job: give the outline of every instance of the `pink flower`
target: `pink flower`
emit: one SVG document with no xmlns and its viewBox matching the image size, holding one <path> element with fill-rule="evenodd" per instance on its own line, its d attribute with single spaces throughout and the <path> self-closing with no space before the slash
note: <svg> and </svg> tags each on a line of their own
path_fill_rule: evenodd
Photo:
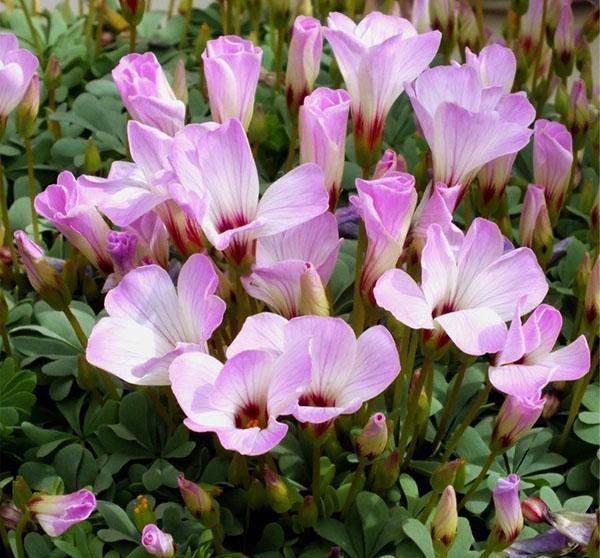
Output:
<svg viewBox="0 0 600 558">
<path fill-rule="evenodd" d="M 153 524 L 147 524 L 142 531 L 141 539 L 141 543 L 147 553 L 160 558 L 172 558 L 175 554 L 173 537 L 169 534 L 159 529 L 157 525 Z"/>
<path fill-rule="evenodd" d="M 133 162 L 117 161 L 112 164 L 107 178 L 85 175 L 79 178 L 79 183 L 87 189 L 86 196 L 94 200 L 101 211 L 107 215 L 112 222 L 121 227 L 130 226 L 152 211 L 157 213 L 165 225 L 178 249 L 184 254 L 192 253 L 202 246 L 201 234 L 194 220 L 185 215 L 184 211 L 172 201 L 172 191 L 179 189 L 177 184 L 172 184 L 175 180 L 169 156 L 174 139 L 159 130 L 131 120 L 127 127 L 129 148 Z M 203 211 L 204 205 L 197 212 Z"/>
<path fill-rule="evenodd" d="M 329 208 L 334 209 L 340 193 L 345 159 L 345 144 L 350 98 L 347 92 L 343 90 L 334 90 L 321 87 L 306 97 L 299 111 L 300 159 L 302 163 L 316 163 L 323 171 L 326 189 L 329 194 Z"/>
<path fill-rule="evenodd" d="M 519 396 L 508 395 L 498 413 L 493 429 L 491 446 L 494 451 L 501 452 L 512 446 L 530 431 L 539 418 L 543 410 L 545 402 L 543 397 L 538 393 L 533 395 Z"/>
<path fill-rule="evenodd" d="M 564 125 L 557 122 L 540 119 L 535 122 L 534 131 L 533 155 L 534 179 L 535 183 L 544 187 L 544 191 L 550 215 L 552 220 L 556 219 L 565 201 L 571 174 L 571 168 L 573 161 L 572 136 Z"/>
<path fill-rule="evenodd" d="M 0 131 L 3 131 L 5 122 L 8 115 L 21 101 L 38 66 L 38 60 L 29 50 L 19 48 L 19 44 L 15 35 L 6 32 L 0 34 Z"/>
<path fill-rule="evenodd" d="M 506 545 L 514 540 L 519 534 L 523 528 L 523 519 L 519 497 L 519 490 L 520 480 L 517 474 L 511 474 L 504 478 L 499 478 L 493 492 L 493 498 L 496 512 L 494 530 L 496 535 L 501 543 Z"/>
<path fill-rule="evenodd" d="M 573 13 L 570 0 L 565 0 L 562 5 L 554 39 L 555 68 L 561 76 L 567 77 L 572 73 L 575 48 L 575 29 Z"/>
<path fill-rule="evenodd" d="M 434 182 L 440 181 L 450 186 L 461 184 L 463 189 L 467 187 L 480 168 L 485 164 L 501 156 L 516 153 L 528 143 L 531 131 L 528 127 L 535 113 L 524 93 L 506 94 L 500 86 L 485 87 L 482 83 L 477 69 L 470 65 L 457 66 L 440 66 L 426 71 L 417 78 L 414 83 L 405 87 L 424 135 L 432 151 Z M 494 135 L 488 132 L 493 129 Z"/>
<path fill-rule="evenodd" d="M 333 12 L 328 15 L 328 28 L 324 29 L 325 36 L 331 45 L 352 101 L 352 113 L 357 154 L 364 150 L 364 156 L 371 159 L 375 155 L 382 137 L 384 122 L 392 105 L 404 89 L 405 83 L 414 80 L 429 64 L 437 52 L 442 35 L 437 31 L 428 32 L 420 35 L 408 20 L 395 16 L 385 15 L 376 11 L 370 13 L 357 24 L 341 13 Z"/>
<path fill-rule="evenodd" d="M 210 106 L 213 119 L 218 122 L 224 123 L 231 118 L 236 118 L 242 123 L 245 130 L 249 126 L 253 112 L 255 94 L 260 73 L 262 54 L 262 49 L 254 46 L 252 42 L 233 35 L 226 35 L 207 42 L 206 48 L 202 55 Z"/>
<path fill-rule="evenodd" d="M 506 323 L 513 315 L 521 296 L 521 313 L 528 313 L 542 301 L 548 289 L 544 275 L 531 249 L 521 248 L 504 253 L 504 240 L 497 226 L 490 221 L 479 218 L 474 221 L 462 240 L 453 248 L 439 225 L 432 224 L 427 231 L 427 240 L 421 255 L 422 278 L 420 287 L 404 270 L 394 269 L 385 272 L 375 286 L 374 294 L 377 304 L 392 313 L 396 319 L 413 329 L 427 329 L 426 335 L 436 347 L 443 347 L 449 337 L 461 351 L 471 355 L 479 355 L 502 350 L 506 335 Z"/>
<path fill-rule="evenodd" d="M 211 123 L 188 126 L 176 136 L 171 154 L 171 161 L 182 187 L 176 195 L 180 204 L 192 208 L 190 200 L 201 199 L 204 203 L 198 203 L 199 210 L 194 215 L 212 245 L 219 250 L 224 250 L 231 259 L 238 263 L 253 256 L 253 244 L 255 239 L 282 232 L 316 217 L 327 209 L 327 196 L 323 184 L 323 176 L 319 166 L 312 164 L 303 164 L 282 177 L 270 186 L 259 201 L 259 177 L 248 140 L 239 121 L 232 119 L 221 125 Z"/>
<path fill-rule="evenodd" d="M 214 294 L 218 284 L 218 278 L 210 260 L 204 255 L 196 254 L 189 258 L 181 268 L 176 289 L 167 271 L 155 265 L 140 267 L 127 274 L 118 285 L 107 294 L 104 304 L 108 315 L 97 323 L 90 336 L 86 356 L 90 363 L 103 369 L 132 384 L 141 385 L 169 385 L 168 368 L 175 357 L 189 350 L 205 350 L 206 342 L 221 322 L 226 304 Z"/>
<path fill-rule="evenodd" d="M 28 507 L 32 517 L 50 537 L 60 536 L 71 526 L 87 519 L 96 508 L 96 499 L 93 493 L 85 488 L 71 494 L 57 495 L 36 494 L 28 501 Z"/>
<path fill-rule="evenodd" d="M 302 306 L 307 300 L 306 286 L 302 278 L 306 275 L 312 277 L 324 296 L 324 287 L 331 277 L 342 241 L 338 235 L 337 223 L 333 214 L 326 212 L 311 220 L 281 233 L 258 239 L 256 246 L 256 263 L 252 268 L 252 275 L 242 278 L 243 286 L 251 296 L 268 304 L 270 308 L 289 319 L 304 313 Z"/>
<path fill-rule="evenodd" d="M 111 73 L 124 105 L 132 118 L 137 121 L 157 129 L 168 135 L 173 135 L 184 126 L 185 114 L 185 104 L 177 99 L 154 53 L 147 52 L 143 54 L 134 53 L 123 56 Z"/>
<path fill-rule="evenodd" d="M 230 357 L 224 365 L 209 355 L 197 352 L 183 354 L 173 361 L 170 370 L 172 388 L 177 400 L 187 417 L 183 422 L 190 430 L 201 432 L 215 432 L 224 448 L 246 455 L 263 455 L 282 441 L 289 427 L 276 419 L 280 416 L 290 414 L 295 410 L 298 399 L 298 388 L 310 378 L 310 361 L 306 342 L 297 343 L 286 352 L 278 355 L 262 350 L 247 350 Z"/>
<path fill-rule="evenodd" d="M 382 393 L 393 382 L 400 370 L 398 354 L 392 336 L 383 326 L 376 326 L 368 329 L 357 340 L 349 325 L 340 318 L 305 316 L 292 319 L 288 322 L 283 318 L 273 314 L 263 313 L 249 317 L 240 332 L 228 348 L 227 354 L 229 358 L 252 347 L 284 355 L 301 340 L 309 341 L 310 351 L 310 382 L 302 386 L 298 405 L 293 414 L 299 421 L 314 424 L 325 424 L 342 414 L 351 414 L 357 411 L 363 403 Z"/>
<path fill-rule="evenodd" d="M 525 55 L 530 62 L 538 47 L 541 34 L 542 25 L 546 25 L 546 21 L 542 21 L 543 15 L 543 0 L 529 0 L 527 12 L 522 16 L 519 28 L 519 39 Z"/>
<path fill-rule="evenodd" d="M 519 317 L 522 313 L 518 305 L 504 346 L 489 369 L 489 378 L 495 388 L 509 395 L 524 396 L 540 393 L 545 386 L 552 381 L 570 381 L 578 379 L 588 372 L 590 365 L 590 354 L 587 342 L 583 334 L 572 343 L 555 351 L 551 351 L 559 337 L 562 324 L 562 317 L 559 311 L 546 304 L 543 304 L 536 308 L 523 325 Z"/>
<path fill-rule="evenodd" d="M 309 16 L 298 15 L 293 23 L 292 36 L 289 47 L 285 81 L 286 85 L 286 96 L 288 105 L 294 113 L 307 95 L 312 91 L 313 85 L 319 73 L 323 42 L 323 33 L 319 20 Z"/>
<path fill-rule="evenodd" d="M 414 176 L 399 172 L 388 172 L 385 177 L 372 180 L 356 179 L 358 196 L 351 196 L 350 201 L 357 209 L 364 223 L 368 242 L 361 279 L 361 292 L 366 296 L 370 296 L 375 283 L 384 272 L 395 267 L 403 248 L 417 201 Z"/>
<path fill-rule="evenodd" d="M 35 197 L 35 208 L 38 213 L 53 223 L 60 232 L 91 262 L 103 272 L 110 273 L 113 268 L 111 257 L 107 249 L 107 239 L 110 229 L 102 216 L 95 207 L 92 199 L 87 196 L 86 189 L 82 187 L 72 173 L 68 171 L 64 171 L 59 174 L 56 184 L 51 184 Z"/>
<path fill-rule="evenodd" d="M 478 73 L 481 85 L 485 88 L 488 87 L 501 87 L 506 95 L 511 92 L 515 78 L 517 65 L 515 56 L 512 50 L 499 44 L 492 44 L 484 47 L 478 54 L 473 53 L 470 49 L 465 48 L 466 65 L 474 68 Z"/>
<path fill-rule="evenodd" d="M 386 149 L 377 164 L 373 173 L 373 179 L 383 178 L 390 173 L 397 172 L 405 173 L 407 170 L 406 162 L 404 158 L 401 154 L 397 154 L 393 149 Z"/>
<path fill-rule="evenodd" d="M 420 33 L 424 33 L 431 30 L 430 16 L 429 11 L 429 0 L 414 0 L 413 2 L 411 14 L 411 22 L 419 34 Z"/>
</svg>

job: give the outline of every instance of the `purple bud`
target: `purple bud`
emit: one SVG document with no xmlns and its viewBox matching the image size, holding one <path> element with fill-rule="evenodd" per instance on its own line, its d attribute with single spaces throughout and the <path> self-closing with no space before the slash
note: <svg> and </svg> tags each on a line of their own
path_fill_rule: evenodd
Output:
<svg viewBox="0 0 600 558">
<path fill-rule="evenodd" d="M 497 416 L 492 436 L 492 447 L 499 451 L 503 450 L 512 446 L 521 438 L 528 433 L 540 416 L 544 405 L 544 399 L 538 395 L 528 397 L 512 396 L 507 396 Z"/>
<path fill-rule="evenodd" d="M 137 237 L 127 232 L 123 232 L 111 231 L 107 237 L 107 250 L 112 258 L 115 272 L 122 276 L 136 267 L 135 260 L 137 244 Z"/>
<path fill-rule="evenodd" d="M 0 506 L 0 520 L 4 525 L 7 530 L 12 530 L 16 529 L 17 525 L 21 519 L 22 513 L 20 509 L 13 503 L 9 501 L 4 501 Z"/>
<path fill-rule="evenodd" d="M 515 474 L 511 474 L 504 478 L 498 479 L 496 486 L 493 492 L 493 498 L 496 512 L 494 530 L 494 535 L 498 542 L 503 546 L 515 540 L 523 528 L 523 517 L 519 497 L 519 492 L 520 478 Z"/>
<path fill-rule="evenodd" d="M 371 417 L 357 438 L 357 451 L 359 456 L 371 460 L 379 456 L 385 449 L 388 439 L 388 431 L 386 418 L 383 413 L 374 413 Z"/>
</svg>

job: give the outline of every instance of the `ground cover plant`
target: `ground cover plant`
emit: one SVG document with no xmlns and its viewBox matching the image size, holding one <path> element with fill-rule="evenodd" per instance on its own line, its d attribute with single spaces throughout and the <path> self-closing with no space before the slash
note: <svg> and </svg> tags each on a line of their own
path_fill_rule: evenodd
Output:
<svg viewBox="0 0 600 558">
<path fill-rule="evenodd" d="M 496 26 L 480 1 L 438 0 L 406 2 L 229 0 L 199 7 L 189 0 L 152 7 L 149 0 L 98 0 L 42 9 L 37 2 L 5 0 L 0 13 L 0 336 L 0 532 L 3 555 L 19 557 L 352 557 L 599 556 L 598 505 L 600 422 L 598 368 L 598 328 L 600 297 L 598 161 L 600 97 L 593 81 L 599 8 L 560 0 L 514 0 Z"/>
</svg>

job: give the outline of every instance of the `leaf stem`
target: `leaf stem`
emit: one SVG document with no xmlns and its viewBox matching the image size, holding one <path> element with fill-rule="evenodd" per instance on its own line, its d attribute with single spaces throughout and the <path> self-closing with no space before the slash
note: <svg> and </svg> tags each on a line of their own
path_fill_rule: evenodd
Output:
<svg viewBox="0 0 600 558">
<path fill-rule="evenodd" d="M 366 233 L 364 223 L 360 220 L 357 244 L 356 248 L 355 269 L 354 292 L 353 302 L 352 325 L 355 335 L 359 335 L 363 331 L 365 319 L 365 312 L 364 303 L 361 292 L 361 285 L 362 271 L 367 244 Z"/>
<path fill-rule="evenodd" d="M 313 441 L 312 456 L 312 495 L 316 504 L 318 505 L 318 501 L 320 497 L 320 466 L 321 444 L 319 440 Z"/>
<path fill-rule="evenodd" d="M 475 492 L 486 475 L 498 455 L 497 452 L 492 450 L 489 455 L 480 472 L 476 479 L 472 482 L 469 489 L 465 495 L 460 502 L 457 509 L 460 511 Z"/>
<path fill-rule="evenodd" d="M 36 194 L 35 179 L 33 165 L 33 153 L 31 140 L 28 136 L 23 138 L 26 153 L 28 182 L 28 189 L 30 201 L 31 216 L 34 241 L 38 244 L 42 243 L 39 230 L 39 225 L 37 213 L 34 206 Z"/>
<path fill-rule="evenodd" d="M 355 498 L 360 482 L 361 477 L 365 470 L 366 462 L 362 457 L 359 461 L 357 468 L 354 473 L 350 488 L 343 506 L 340 512 L 342 519 L 346 519 L 345 518 L 347 514 L 350 509 L 351 505 Z"/>
<path fill-rule="evenodd" d="M 8 210 L 7 189 L 6 191 L 4 180 L 4 169 L 1 156 L 0 157 L 0 214 L 4 228 L 5 235 L 4 240 L 8 247 L 10 252 L 12 264 L 14 268 L 17 264 L 17 256 L 13 241 L 12 232 L 9 219 Z"/>
</svg>

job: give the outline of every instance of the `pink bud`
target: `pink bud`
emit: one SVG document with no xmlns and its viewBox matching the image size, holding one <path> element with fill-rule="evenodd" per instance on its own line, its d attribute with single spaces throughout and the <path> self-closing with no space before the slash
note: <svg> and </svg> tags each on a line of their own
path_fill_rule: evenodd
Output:
<svg viewBox="0 0 600 558">
<path fill-rule="evenodd" d="M 316 19 L 311 17 L 301 15 L 296 17 L 293 25 L 292 36 L 289 47 L 285 82 L 287 103 L 294 117 L 305 96 L 309 94 L 319 73 L 321 56 L 323 45 L 323 34 L 320 22 Z"/>
<path fill-rule="evenodd" d="M 143 529 L 141 537 L 141 544 L 148 553 L 159 558 L 172 558 L 175 554 L 173 539 L 171 535 L 160 530 L 156 524 L 148 524 Z"/>
<path fill-rule="evenodd" d="M 383 453 L 387 444 L 388 438 L 388 431 L 386 418 L 383 413 L 374 413 L 371 417 L 357 438 L 357 452 L 359 456 L 371 460 Z"/>
<path fill-rule="evenodd" d="M 521 438 L 528 433 L 540 416 L 544 405 L 544 399 L 537 395 L 527 397 L 511 396 L 507 396 L 496 418 L 492 436 L 492 447 L 497 451 L 503 450 L 512 446 Z"/>
<path fill-rule="evenodd" d="M 373 179 L 385 177 L 388 173 L 396 171 L 406 173 L 407 171 L 407 166 L 404 158 L 401 154 L 397 154 L 393 149 L 386 149 L 380 160 L 377 163 L 373 175 Z"/>
<path fill-rule="evenodd" d="M 496 486 L 493 492 L 493 498 L 496 512 L 494 529 L 493 533 L 499 542 L 504 545 L 511 542 L 516 539 L 523 527 L 523 517 L 520 504 L 519 495 L 519 490 L 520 480 L 518 475 L 514 474 L 510 474 L 505 478 L 498 479 Z"/>
<path fill-rule="evenodd" d="M 536 496 L 528 496 L 521 504 L 522 515 L 531 523 L 541 523 L 546 522 L 546 516 L 549 510 L 547 504 L 540 498 Z"/>
</svg>

